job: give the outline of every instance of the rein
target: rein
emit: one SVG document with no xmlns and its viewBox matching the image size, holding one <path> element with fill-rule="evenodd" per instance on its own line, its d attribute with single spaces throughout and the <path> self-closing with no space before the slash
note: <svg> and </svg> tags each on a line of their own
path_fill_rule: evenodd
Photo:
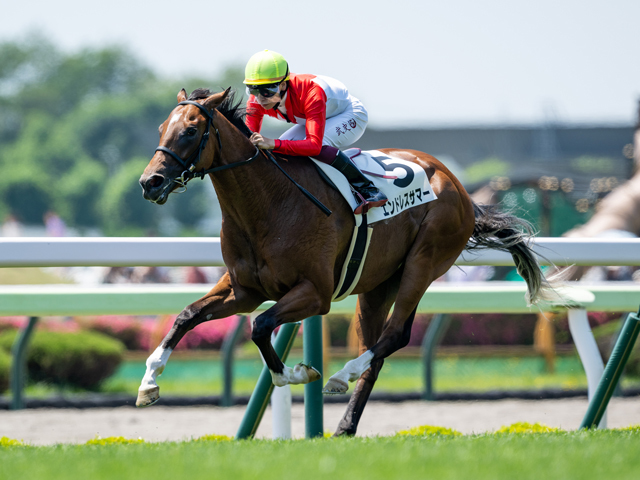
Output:
<svg viewBox="0 0 640 480">
<path fill-rule="evenodd" d="M 287 174 L 287 172 L 278 164 L 276 159 L 268 150 L 264 150 L 265 155 L 269 158 L 282 173 L 315 205 L 327 216 L 330 216 L 332 212 L 323 204 L 308 191 Z"/>
<path fill-rule="evenodd" d="M 187 189 L 187 183 L 196 176 L 202 180 L 208 174 L 240 166 L 247 165 L 255 160 L 260 155 L 260 150 L 255 146 L 256 152 L 252 157 L 247 160 L 242 161 L 202 170 L 199 172 L 195 172 L 196 166 L 209 139 L 209 131 L 212 126 L 216 134 L 220 153 L 222 149 L 222 145 L 219 132 L 213 121 L 213 117 L 205 107 L 198 102 L 186 100 L 177 104 L 180 105 L 193 105 L 199 108 L 207 119 L 207 127 L 196 150 L 190 157 L 185 160 L 170 149 L 163 146 L 158 146 L 155 151 L 160 151 L 169 155 L 185 168 L 181 175 L 172 181 L 184 189 L 175 193 L 184 193 Z M 285 170 L 279 165 L 274 157 L 268 150 L 263 150 L 265 156 L 272 161 L 281 172 L 315 205 L 327 216 L 331 215 L 331 211 L 308 191 L 287 174 Z"/>
<path fill-rule="evenodd" d="M 205 175 L 226 169 L 247 164 L 258 158 L 259 150 L 256 146 L 256 153 L 249 159 L 244 161 L 203 170 L 199 172 L 195 172 L 196 165 L 199 161 L 203 150 L 204 150 L 209 139 L 209 131 L 212 126 L 214 128 L 220 152 L 222 149 L 221 138 L 218 130 L 213 123 L 213 117 L 205 107 L 194 101 L 186 100 L 177 104 L 180 105 L 193 105 L 199 108 L 207 119 L 207 128 L 203 134 L 199 146 L 191 156 L 185 160 L 170 149 L 163 146 L 158 146 L 155 151 L 161 151 L 169 155 L 184 167 L 185 169 L 180 176 L 175 178 L 174 182 L 178 184 L 183 190 L 175 193 L 183 193 L 187 189 L 186 184 L 195 177 L 199 177 L 200 179 L 204 179 Z"/>
</svg>

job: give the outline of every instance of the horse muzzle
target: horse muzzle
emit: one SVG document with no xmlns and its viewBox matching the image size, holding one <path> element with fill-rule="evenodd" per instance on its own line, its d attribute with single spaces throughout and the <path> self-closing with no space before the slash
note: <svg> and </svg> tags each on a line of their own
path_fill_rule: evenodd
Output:
<svg viewBox="0 0 640 480">
<path fill-rule="evenodd" d="M 159 174 L 154 174 L 146 177 L 142 175 L 139 181 L 143 191 L 143 198 L 157 204 L 161 205 L 165 203 L 174 186 L 174 182 Z"/>
</svg>

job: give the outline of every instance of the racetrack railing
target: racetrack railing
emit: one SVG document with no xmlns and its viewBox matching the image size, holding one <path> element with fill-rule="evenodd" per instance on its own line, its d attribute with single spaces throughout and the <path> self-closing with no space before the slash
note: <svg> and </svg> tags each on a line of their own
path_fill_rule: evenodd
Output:
<svg viewBox="0 0 640 480">
<path fill-rule="evenodd" d="M 101 266 L 223 266 L 219 238 L 15 238 L 0 238 L 0 267 Z M 67 285 L 23 286 L 0 286 L 0 316 L 23 315 L 34 318 L 50 315 L 149 314 L 177 313 L 207 292 L 212 285 L 144 285 L 128 284 L 95 286 Z M 465 283 L 460 284 L 436 283 L 430 287 L 417 308 L 419 313 L 527 313 L 533 311 L 524 301 L 525 286 L 519 282 L 486 282 L 477 284 Z M 640 301 L 640 283 L 613 282 L 599 285 L 580 285 L 568 294 L 575 300 L 570 311 L 570 321 L 575 327 L 572 331 L 588 377 L 590 397 L 604 369 L 586 318 L 586 309 L 594 311 L 635 311 Z M 640 265 L 640 239 L 587 239 L 539 238 L 531 242 L 541 264 L 618 266 Z M 479 254 L 462 254 L 456 265 L 477 265 L 510 266 L 514 262 L 509 254 L 496 251 L 484 251 Z M 351 313 L 355 311 L 356 297 L 352 296 L 333 304 L 331 313 Z M 19 336 L 24 344 L 15 346 L 14 352 L 23 352 L 29 337 L 29 331 Z M 541 309 L 554 310 L 559 306 L 548 304 Z M 267 302 L 260 310 L 269 307 Z"/>
<path fill-rule="evenodd" d="M 178 238 L 78 237 L 50 238 L 31 237 L 0 237 L 0 267 L 96 266 L 224 266 L 219 238 Z M 597 266 L 637 266 L 640 262 L 640 239 L 587 238 L 583 239 L 546 237 L 532 239 L 531 246 L 537 253 L 541 264 L 548 265 L 550 261 L 557 266 L 574 265 Z M 492 250 L 484 250 L 478 253 L 463 253 L 457 260 L 456 265 L 475 265 L 514 266 L 513 259 L 508 253 Z"/>
</svg>

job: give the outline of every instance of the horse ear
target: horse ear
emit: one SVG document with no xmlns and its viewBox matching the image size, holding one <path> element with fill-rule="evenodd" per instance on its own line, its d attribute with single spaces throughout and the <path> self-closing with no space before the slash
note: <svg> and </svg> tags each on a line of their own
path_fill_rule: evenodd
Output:
<svg viewBox="0 0 640 480">
<path fill-rule="evenodd" d="M 182 102 L 187 100 L 187 93 L 184 88 L 182 89 L 181 89 L 177 96 L 178 103 Z"/>
<path fill-rule="evenodd" d="M 228 87 L 225 91 L 217 93 L 208 97 L 203 103 L 203 105 L 210 109 L 215 108 L 221 104 L 228 95 L 230 93 L 231 87 Z"/>
</svg>

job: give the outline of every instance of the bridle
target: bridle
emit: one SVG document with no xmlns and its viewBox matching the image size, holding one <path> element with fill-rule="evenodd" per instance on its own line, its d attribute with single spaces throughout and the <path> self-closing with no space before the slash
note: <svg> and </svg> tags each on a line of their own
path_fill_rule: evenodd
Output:
<svg viewBox="0 0 640 480">
<path fill-rule="evenodd" d="M 202 152 L 205 148 L 209 138 L 209 131 L 212 127 L 216 133 L 219 149 L 219 154 L 222 150 L 222 145 L 219 132 L 213 121 L 213 117 L 205 107 L 198 102 L 186 100 L 177 104 L 180 105 L 193 105 L 199 108 L 207 119 L 207 127 L 201 138 L 199 145 L 192 155 L 185 160 L 170 149 L 163 146 L 158 146 L 155 151 L 160 151 L 169 155 L 185 168 L 181 175 L 172 181 L 184 190 L 176 190 L 175 193 L 184 193 L 187 189 L 187 183 L 196 176 L 202 179 L 208 174 L 240 166 L 247 165 L 255 160 L 260 154 L 261 150 L 256 146 L 256 153 L 249 159 L 203 170 L 199 172 L 195 172 L 196 166 L 200 159 Z M 332 212 L 318 200 L 313 195 L 300 185 L 284 171 L 270 152 L 265 149 L 264 155 L 306 196 L 328 217 Z"/>
<path fill-rule="evenodd" d="M 205 107 L 198 102 L 186 100 L 177 104 L 180 105 L 193 105 L 199 108 L 207 119 L 207 127 L 201 138 L 200 143 L 196 150 L 186 160 L 182 158 L 170 149 L 163 146 L 158 146 L 155 151 L 160 151 L 169 155 L 185 168 L 181 175 L 172 181 L 184 190 L 175 191 L 175 193 L 182 193 L 186 191 L 188 182 L 195 177 L 202 179 L 208 174 L 235 167 L 249 164 L 259 156 L 260 151 L 256 146 L 256 152 L 252 157 L 247 160 L 242 161 L 211 168 L 196 172 L 196 165 L 199 163 L 202 152 L 205 148 L 209 139 L 211 127 L 215 131 L 220 153 L 222 149 L 222 145 L 219 132 L 213 121 L 213 117 Z"/>
</svg>

